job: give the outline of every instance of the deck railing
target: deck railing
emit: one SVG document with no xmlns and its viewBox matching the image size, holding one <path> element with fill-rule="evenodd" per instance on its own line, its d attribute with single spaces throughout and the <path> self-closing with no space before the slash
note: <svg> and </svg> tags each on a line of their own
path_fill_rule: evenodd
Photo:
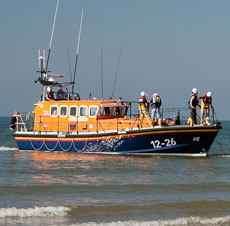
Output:
<svg viewBox="0 0 230 226">
<path fill-rule="evenodd" d="M 50 132 L 64 133 L 73 134 L 71 133 L 78 134 L 84 132 L 95 132 L 93 133 L 105 132 L 109 130 L 112 131 L 121 132 L 127 130 L 131 131 L 135 129 L 140 129 L 140 115 L 138 110 L 133 112 L 130 111 L 128 115 L 123 118 L 115 118 L 111 121 L 96 118 L 95 122 L 85 122 L 79 121 L 79 117 L 76 115 L 76 121 L 72 122 L 67 121 L 62 123 L 60 120 L 60 116 L 57 116 L 57 121 L 53 122 L 46 121 L 41 115 L 38 120 L 34 122 L 34 113 L 21 113 L 16 116 L 16 131 L 32 131 L 40 133 L 43 132 L 45 133 Z M 189 108 L 162 108 L 163 127 L 164 126 L 187 124 L 187 120 L 190 114 Z M 218 122 L 214 109 L 215 108 L 210 108 L 210 123 L 214 124 Z M 144 122 L 142 128 L 146 128 L 150 127 L 144 119 Z M 199 122 L 199 116 L 197 113 L 197 122 Z"/>
</svg>

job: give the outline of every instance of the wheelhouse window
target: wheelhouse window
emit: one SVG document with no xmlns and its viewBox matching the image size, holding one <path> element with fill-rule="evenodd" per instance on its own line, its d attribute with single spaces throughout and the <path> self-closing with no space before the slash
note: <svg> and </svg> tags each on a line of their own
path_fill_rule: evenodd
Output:
<svg viewBox="0 0 230 226">
<path fill-rule="evenodd" d="M 81 106 L 80 109 L 80 116 L 87 116 L 87 107 L 85 106 Z"/>
<path fill-rule="evenodd" d="M 123 107 L 122 116 L 127 116 L 129 107 L 128 106 L 124 106 L 126 107 Z"/>
<path fill-rule="evenodd" d="M 74 117 L 77 116 L 77 106 L 71 106 L 70 109 L 70 116 Z"/>
<path fill-rule="evenodd" d="M 110 116 L 111 111 L 111 107 L 101 107 L 100 110 L 100 116 Z"/>
<path fill-rule="evenodd" d="M 51 118 L 52 117 L 57 117 L 58 113 L 58 107 L 56 106 L 51 106 L 50 111 Z"/>
<path fill-rule="evenodd" d="M 67 106 L 61 106 L 60 109 L 60 116 L 62 117 L 66 117 L 68 112 Z"/>
<path fill-rule="evenodd" d="M 114 109 L 113 116 L 117 117 L 120 116 L 121 111 L 121 107 L 115 107 Z"/>
<path fill-rule="evenodd" d="M 96 106 L 90 106 L 90 117 L 96 117 L 98 109 L 98 107 Z"/>
</svg>

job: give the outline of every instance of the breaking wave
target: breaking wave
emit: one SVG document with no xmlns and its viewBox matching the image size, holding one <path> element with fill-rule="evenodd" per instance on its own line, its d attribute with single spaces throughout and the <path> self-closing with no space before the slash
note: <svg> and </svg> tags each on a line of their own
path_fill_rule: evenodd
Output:
<svg viewBox="0 0 230 226">
<path fill-rule="evenodd" d="M 16 147 L 10 147 L 4 146 L 0 146 L 0 151 L 6 151 L 11 150 L 14 151 L 19 149 Z"/>
<path fill-rule="evenodd" d="M 230 154 L 226 154 L 224 155 L 220 155 L 220 157 L 224 157 L 229 158 L 230 156 Z"/>
<path fill-rule="evenodd" d="M 201 217 L 197 217 L 179 218 L 168 220 L 146 221 L 122 221 L 106 223 L 95 223 L 91 222 L 78 224 L 73 224 L 70 226 L 217 226 L 221 225 L 221 226 L 225 225 L 229 225 L 230 221 L 230 216 L 222 216 L 224 217 L 209 218 Z"/>
<path fill-rule="evenodd" d="M 51 207 L 53 206 L 45 207 L 39 207 L 35 206 L 34 208 L 18 208 L 14 207 L 10 208 L 0 208 L 0 218 L 19 217 L 23 218 L 26 217 L 45 217 L 62 216 L 66 216 L 64 215 L 68 214 L 66 213 L 72 209 L 68 207 Z"/>
<path fill-rule="evenodd" d="M 121 220 L 117 221 L 105 219 L 107 218 L 103 214 L 101 219 L 93 219 L 88 216 L 88 217 L 83 220 L 76 216 L 76 211 L 80 209 L 80 216 L 82 213 L 81 207 L 70 207 L 58 206 L 38 207 L 36 206 L 32 208 L 18 208 L 14 207 L 8 208 L 0 208 L 0 219 L 6 223 L 20 222 L 26 225 L 31 225 L 32 221 L 34 221 L 35 225 L 39 225 L 44 224 L 41 222 L 49 222 L 49 224 L 56 225 L 57 221 L 61 222 L 60 217 L 70 217 L 69 221 L 65 218 L 62 225 L 70 226 L 221 226 L 226 226 L 230 225 L 230 215 L 223 216 L 219 217 L 201 217 L 197 216 L 185 217 L 180 217 L 172 219 L 150 220 Z M 38 217 L 41 219 L 38 220 L 34 220 Z M 101 215 L 98 211 L 97 214 Z M 87 206 L 82 208 L 88 208 Z M 88 215 L 90 213 L 84 213 Z M 87 209 L 83 209 L 84 211 Z"/>
</svg>

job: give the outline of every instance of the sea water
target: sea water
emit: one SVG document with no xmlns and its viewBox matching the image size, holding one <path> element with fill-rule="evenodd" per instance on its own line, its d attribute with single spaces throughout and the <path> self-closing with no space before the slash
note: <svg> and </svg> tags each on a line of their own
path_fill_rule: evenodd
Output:
<svg viewBox="0 0 230 226">
<path fill-rule="evenodd" d="M 101 225 L 109 226 L 114 225 L 168 226 L 179 225 L 188 226 L 205 225 L 230 225 L 230 122 L 226 121 L 222 122 L 223 128 L 218 135 L 210 151 L 210 156 L 206 157 L 151 156 L 117 156 L 89 154 L 59 153 L 19 152 L 11 132 L 8 127 L 11 118 L 1 117 L 0 122 L 0 225 L 88 225 L 92 226 Z"/>
</svg>

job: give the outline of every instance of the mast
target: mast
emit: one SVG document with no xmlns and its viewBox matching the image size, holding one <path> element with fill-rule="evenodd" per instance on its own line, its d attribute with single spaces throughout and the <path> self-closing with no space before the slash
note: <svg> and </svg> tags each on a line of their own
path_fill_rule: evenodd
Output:
<svg viewBox="0 0 230 226">
<path fill-rule="evenodd" d="M 41 75 L 41 80 L 44 81 L 47 77 L 47 75 L 45 69 L 45 51 L 43 48 L 43 55 L 40 55 L 40 50 L 39 48 L 38 55 L 39 64 Z M 45 98 L 45 87 L 43 84 L 42 91 L 42 102 L 44 102 Z"/>
<path fill-rule="evenodd" d="M 56 8 L 54 18 L 52 29 L 51 36 L 50 40 L 48 54 L 47 59 L 46 70 L 46 74 L 48 71 L 48 67 L 50 55 L 52 44 L 54 31 L 56 22 L 57 11 L 58 11 L 59 0 L 57 0 Z"/>
<path fill-rule="evenodd" d="M 122 50 L 121 48 L 119 58 L 118 57 L 118 62 L 117 66 L 116 71 L 114 82 L 112 93 L 112 100 L 113 98 L 114 92 L 116 83 L 117 77 L 119 66 L 121 56 Z"/>
<path fill-rule="evenodd" d="M 103 88 L 103 69 L 102 56 L 102 47 L 101 49 L 101 99 L 103 100 L 104 99 Z"/>
<path fill-rule="evenodd" d="M 45 100 L 46 85 L 47 79 L 48 67 L 50 55 L 52 43 L 54 31 L 55 26 L 56 22 L 57 11 L 58 11 L 59 0 L 57 0 L 56 8 L 55 12 L 53 25 L 52 28 L 51 36 L 49 46 L 48 54 L 47 58 L 47 62 L 45 66 L 45 50 L 43 50 L 43 55 L 40 55 L 40 50 L 39 48 L 38 55 L 39 64 L 41 75 L 41 79 L 40 77 L 39 81 L 42 85 L 42 94 L 41 101 L 44 102 Z"/>
<path fill-rule="evenodd" d="M 68 59 L 69 69 L 70 75 L 71 83 L 72 85 L 72 73 L 70 61 L 69 51 L 67 47 L 67 53 Z"/>
<path fill-rule="evenodd" d="M 77 46 L 76 53 L 75 66 L 73 79 L 72 86 L 72 96 L 74 93 L 75 80 L 76 78 L 77 68 L 78 56 L 80 44 L 81 31 L 82 27 L 83 14 L 84 12 L 82 8 L 81 18 L 80 21 L 80 25 L 78 37 L 78 41 Z"/>
</svg>

